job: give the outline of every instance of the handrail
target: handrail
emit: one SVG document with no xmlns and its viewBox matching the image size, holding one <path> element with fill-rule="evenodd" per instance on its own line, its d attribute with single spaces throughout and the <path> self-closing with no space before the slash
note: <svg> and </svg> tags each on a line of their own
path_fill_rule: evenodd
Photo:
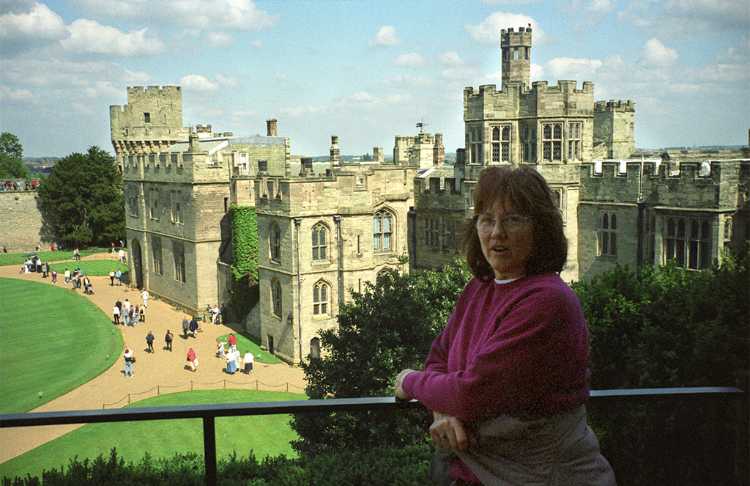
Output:
<svg viewBox="0 0 750 486">
<path fill-rule="evenodd" d="M 203 419 L 205 473 L 207 486 L 217 485 L 217 473 L 215 431 L 215 417 L 222 417 L 300 413 L 396 409 L 414 408 L 420 404 L 417 400 L 403 401 L 390 397 L 367 397 L 363 398 L 346 398 L 269 402 L 256 402 L 150 407 L 136 407 L 124 409 L 114 409 L 4 414 L 0 414 L 0 428 L 70 424 L 198 418 Z M 651 388 L 591 390 L 590 397 L 593 402 L 614 400 L 673 399 L 741 399 L 747 402 L 749 393 L 736 387 L 681 387 L 677 388 Z"/>
</svg>

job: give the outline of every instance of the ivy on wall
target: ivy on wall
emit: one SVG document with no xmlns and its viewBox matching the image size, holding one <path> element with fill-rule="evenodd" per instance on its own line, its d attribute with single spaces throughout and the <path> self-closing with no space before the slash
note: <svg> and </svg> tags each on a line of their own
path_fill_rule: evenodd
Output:
<svg viewBox="0 0 750 486">
<path fill-rule="evenodd" d="M 230 211 L 232 226 L 233 262 L 231 267 L 234 279 L 237 281 L 247 278 L 253 282 L 258 282 L 258 230 L 255 210 L 253 207 L 232 205 Z"/>
</svg>

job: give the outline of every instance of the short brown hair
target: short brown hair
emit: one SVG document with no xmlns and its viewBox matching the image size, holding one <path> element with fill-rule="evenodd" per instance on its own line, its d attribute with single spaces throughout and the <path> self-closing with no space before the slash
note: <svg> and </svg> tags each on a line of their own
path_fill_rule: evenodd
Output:
<svg viewBox="0 0 750 486">
<path fill-rule="evenodd" d="M 474 216 L 466 222 L 464 238 L 464 249 L 468 264 L 474 276 L 484 280 L 494 278 L 494 272 L 483 254 L 475 223 L 477 215 L 492 207 L 499 200 L 506 201 L 519 213 L 531 218 L 533 226 L 533 247 L 526 268 L 526 275 L 531 275 L 562 271 L 567 259 L 567 240 L 564 234 L 562 216 L 551 190 L 545 180 L 536 170 L 529 168 L 515 168 L 494 166 L 483 169 L 473 193 L 474 205 Z"/>
</svg>

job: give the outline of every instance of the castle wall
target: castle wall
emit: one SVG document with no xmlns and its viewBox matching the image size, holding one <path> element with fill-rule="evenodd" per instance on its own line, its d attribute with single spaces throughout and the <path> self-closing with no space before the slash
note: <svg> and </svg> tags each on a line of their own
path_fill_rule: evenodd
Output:
<svg viewBox="0 0 750 486">
<path fill-rule="evenodd" d="M 0 193 L 0 228 L 2 228 L 2 236 L 0 236 L 0 247 L 5 246 L 9 252 L 20 251 L 31 251 L 38 245 L 42 244 L 42 217 L 37 205 L 37 193 L 33 191 L 9 191 Z"/>
</svg>

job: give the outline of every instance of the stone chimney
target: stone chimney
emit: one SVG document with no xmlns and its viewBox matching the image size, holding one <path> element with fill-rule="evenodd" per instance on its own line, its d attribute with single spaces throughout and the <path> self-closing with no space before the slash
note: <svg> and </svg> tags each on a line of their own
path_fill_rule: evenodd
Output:
<svg viewBox="0 0 750 486">
<path fill-rule="evenodd" d="M 437 132 L 434 139 L 433 154 L 433 162 L 434 166 L 439 167 L 444 165 L 445 161 L 445 148 L 443 142 L 443 135 Z"/>
<path fill-rule="evenodd" d="M 338 136 L 332 134 L 331 138 L 330 155 L 330 161 L 332 165 L 341 165 L 340 150 L 338 144 Z"/>
<path fill-rule="evenodd" d="M 267 128 L 267 136 L 272 137 L 276 137 L 277 135 L 277 120 L 275 119 L 268 119 L 270 120 L 266 120 Z"/>
<path fill-rule="evenodd" d="M 384 161 L 384 155 L 383 148 L 381 147 L 373 147 L 373 160 L 378 163 L 383 163 Z"/>
</svg>

